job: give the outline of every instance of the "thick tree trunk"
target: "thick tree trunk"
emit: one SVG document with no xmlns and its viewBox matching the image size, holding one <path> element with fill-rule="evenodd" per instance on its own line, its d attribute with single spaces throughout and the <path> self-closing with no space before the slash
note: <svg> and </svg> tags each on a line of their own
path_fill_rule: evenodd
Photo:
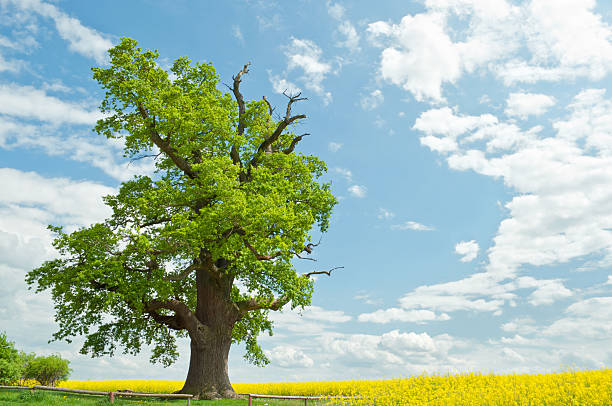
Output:
<svg viewBox="0 0 612 406">
<path fill-rule="evenodd" d="M 238 396 L 231 385 L 228 374 L 228 356 L 231 344 L 233 327 L 240 317 L 239 313 L 230 298 L 231 286 L 232 281 L 228 277 L 214 278 L 205 271 L 198 270 L 196 274 L 197 300 L 195 315 L 203 327 L 195 329 L 188 330 L 191 341 L 191 355 L 189 368 L 184 387 L 178 392 L 192 394 L 200 399 L 238 398 Z"/>
<path fill-rule="evenodd" d="M 231 343 L 231 330 L 232 326 L 229 326 L 229 331 L 224 332 L 218 331 L 217 334 L 212 333 L 207 336 L 191 340 L 191 355 L 189 368 L 186 380 L 183 388 L 178 392 L 192 394 L 202 399 L 237 398 L 238 396 L 231 385 L 228 374 L 228 355 Z"/>
</svg>

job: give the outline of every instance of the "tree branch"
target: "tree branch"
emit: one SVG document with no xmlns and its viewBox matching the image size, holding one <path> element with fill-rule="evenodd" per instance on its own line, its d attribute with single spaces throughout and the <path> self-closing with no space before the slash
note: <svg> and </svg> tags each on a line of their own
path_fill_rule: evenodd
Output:
<svg viewBox="0 0 612 406">
<path fill-rule="evenodd" d="M 150 157 L 152 157 L 155 159 L 156 159 L 163 153 L 161 152 L 157 154 L 147 154 L 137 157 L 131 159 L 127 166 L 128 166 L 133 162 L 142 159 Z"/>
<path fill-rule="evenodd" d="M 294 150 L 299 141 L 301 141 L 303 137 L 310 135 L 309 133 L 306 133 L 296 137 L 292 140 L 291 144 L 287 149 L 283 150 L 283 153 L 288 154 L 292 153 Z"/>
<path fill-rule="evenodd" d="M 257 151 L 251 160 L 250 165 L 252 167 L 256 166 L 262 153 L 267 152 L 272 152 L 271 145 L 276 142 L 286 127 L 297 120 L 306 118 L 306 115 L 303 114 L 291 116 L 291 110 L 293 103 L 304 100 L 308 100 L 305 98 L 301 98 L 301 92 L 293 96 L 289 96 L 284 91 L 284 95 L 289 98 L 285 116 L 271 135 L 264 140 L 257 149 Z"/>
<path fill-rule="evenodd" d="M 168 140 L 163 140 L 157 131 L 154 126 L 147 125 L 152 142 L 174 162 L 177 167 L 183 171 L 186 175 L 192 179 L 196 178 L 197 172 L 193 171 L 190 164 L 182 157 L 178 155 L 176 150 L 169 144 Z M 147 112 L 144 108 L 141 103 L 137 103 L 137 108 L 141 116 L 146 121 L 149 116 Z"/>
<path fill-rule="evenodd" d="M 342 269 L 345 267 L 343 266 L 339 266 L 341 267 L 336 267 L 331 269 L 328 271 L 315 271 L 304 274 L 302 275 L 309 278 L 311 275 L 324 274 L 331 276 L 332 271 L 336 270 L 337 269 Z"/>
<path fill-rule="evenodd" d="M 246 238 L 243 240 L 245 244 L 254 255 L 255 255 L 256 259 L 261 260 L 271 260 L 280 256 L 283 252 L 279 251 L 271 255 L 263 255 L 258 253 L 255 247 L 254 247 L 250 244 Z"/>
<path fill-rule="evenodd" d="M 179 329 L 187 329 L 188 331 L 203 330 L 208 328 L 199 321 L 189 307 L 182 302 L 176 299 L 160 300 L 155 299 L 148 302 L 144 303 L 144 311 L 148 314 L 155 320 L 167 325 L 172 328 L 168 323 L 171 323 Z M 157 311 L 161 309 L 167 309 L 175 312 L 175 316 L 166 316 L 160 315 Z"/>
<path fill-rule="evenodd" d="M 241 313 L 243 314 L 249 311 L 265 309 L 269 310 L 278 311 L 286 304 L 291 300 L 287 295 L 282 296 L 282 297 L 275 299 L 270 302 L 265 302 L 259 301 L 255 298 L 250 298 L 246 300 L 240 301 L 235 303 Z M 345 268 L 342 266 L 333 268 L 328 271 L 316 271 L 308 273 L 302 275 L 308 278 L 312 275 L 325 274 L 331 276 L 332 271 L 338 269 Z"/>
<path fill-rule="evenodd" d="M 267 96 L 263 96 L 263 100 L 265 101 L 267 105 L 269 110 L 270 118 L 271 119 L 273 113 L 275 109 L 274 109 L 269 101 L 266 97 Z"/>
</svg>

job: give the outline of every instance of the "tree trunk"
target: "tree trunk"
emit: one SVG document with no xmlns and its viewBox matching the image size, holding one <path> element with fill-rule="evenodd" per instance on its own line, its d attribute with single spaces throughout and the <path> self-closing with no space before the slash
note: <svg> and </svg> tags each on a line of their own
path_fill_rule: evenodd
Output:
<svg viewBox="0 0 612 406">
<path fill-rule="evenodd" d="M 234 325 L 240 317 L 230 297 L 232 279 L 226 278 L 213 278 L 206 271 L 198 270 L 196 274 L 197 300 L 195 316 L 204 327 L 188 330 L 191 341 L 191 353 L 189 369 L 184 386 L 179 392 L 192 394 L 200 399 L 239 398 L 231 385 L 228 374 L 228 356 L 232 340 L 232 333 Z"/>
<path fill-rule="evenodd" d="M 200 399 L 239 398 L 231 385 L 228 374 L 228 356 L 231 343 L 231 332 L 233 326 L 229 326 L 229 331 L 225 332 L 218 331 L 195 339 L 191 338 L 191 354 L 189 368 L 186 380 L 183 387 L 179 392 L 192 394 Z"/>
</svg>

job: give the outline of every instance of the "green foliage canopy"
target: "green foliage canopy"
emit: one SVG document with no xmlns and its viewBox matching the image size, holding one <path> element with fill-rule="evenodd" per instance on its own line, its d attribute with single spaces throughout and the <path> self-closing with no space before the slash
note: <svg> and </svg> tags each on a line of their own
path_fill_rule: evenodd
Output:
<svg viewBox="0 0 612 406">
<path fill-rule="evenodd" d="M 233 329 L 233 342 L 245 342 L 247 351 L 246 358 L 259 365 L 268 362 L 257 342 L 257 335 L 272 327 L 267 313 L 289 303 L 292 307 L 309 305 L 312 292 L 312 280 L 297 272 L 292 262 L 299 255 L 312 250 L 311 233 L 315 224 L 321 233 L 327 230 L 332 209 L 337 201 L 330 191 L 330 184 L 318 181 L 326 170 L 325 163 L 316 157 L 293 152 L 305 134 L 296 135 L 293 131 L 306 115 L 292 115 L 291 108 L 300 100 L 299 95 L 289 96 L 285 115 L 275 120 L 268 100 L 245 101 L 238 87 L 248 70 L 246 65 L 234 79 L 231 94 L 221 92 L 219 78 L 210 63 L 193 63 L 186 57 L 177 58 L 168 72 L 158 65 L 158 51 L 142 51 L 133 39 L 123 38 L 120 44 L 109 50 L 111 65 L 107 68 L 93 68 L 93 77 L 107 91 L 100 110 L 107 116 L 98 121 L 94 131 L 109 138 L 120 138 L 125 145 L 124 156 L 136 159 L 148 154 L 155 154 L 156 176 L 139 175 L 122 184 L 118 193 L 103 198 L 114 214 L 105 221 L 66 234 L 61 227 L 48 226 L 57 235 L 53 244 L 61 256 L 28 273 L 27 282 L 40 290 L 51 289 L 59 328 L 53 338 L 69 340 L 74 336 L 87 336 L 81 352 L 98 356 L 113 353 L 119 343 L 126 353 L 138 353 L 143 344 L 153 345 L 152 360 L 168 365 L 177 358 L 175 336 L 186 336 L 182 315 L 198 313 L 197 270 L 206 270 L 216 289 L 227 289 L 227 298 L 241 315 Z"/>
</svg>

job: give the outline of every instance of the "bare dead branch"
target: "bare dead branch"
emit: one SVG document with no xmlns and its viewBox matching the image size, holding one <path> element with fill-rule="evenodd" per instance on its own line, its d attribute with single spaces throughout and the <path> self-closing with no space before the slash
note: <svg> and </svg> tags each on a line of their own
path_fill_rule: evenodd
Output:
<svg viewBox="0 0 612 406">
<path fill-rule="evenodd" d="M 305 257 L 300 256 L 299 253 L 295 253 L 294 255 L 298 258 L 304 260 L 308 260 L 316 262 L 317 260 L 313 258 Z"/>
<path fill-rule="evenodd" d="M 157 154 L 148 154 L 137 157 L 131 159 L 127 166 L 128 166 L 133 162 L 142 159 L 152 157 L 155 159 L 156 159 L 163 153 L 161 152 Z"/>
<path fill-rule="evenodd" d="M 294 150 L 299 141 L 301 141 L 303 137 L 310 135 L 309 133 L 306 133 L 296 137 L 292 140 L 291 144 L 287 149 L 283 150 L 283 153 L 288 154 L 292 153 Z"/>
<path fill-rule="evenodd" d="M 321 236 L 317 244 L 309 243 L 304 247 L 302 251 L 306 252 L 309 254 L 311 254 L 313 250 L 311 249 L 314 247 L 316 247 L 320 245 L 322 237 Z"/>
<path fill-rule="evenodd" d="M 275 109 L 274 109 L 269 101 L 266 97 L 267 96 L 263 96 L 263 100 L 265 101 L 267 105 L 269 110 L 270 118 L 271 118 Z"/>
<path fill-rule="evenodd" d="M 310 277 L 311 275 L 324 274 L 331 276 L 332 271 L 336 270 L 337 269 L 342 269 L 345 267 L 343 266 L 339 266 L 341 267 L 336 267 L 331 269 L 327 271 L 316 271 L 303 274 L 303 276 Z"/>
</svg>

